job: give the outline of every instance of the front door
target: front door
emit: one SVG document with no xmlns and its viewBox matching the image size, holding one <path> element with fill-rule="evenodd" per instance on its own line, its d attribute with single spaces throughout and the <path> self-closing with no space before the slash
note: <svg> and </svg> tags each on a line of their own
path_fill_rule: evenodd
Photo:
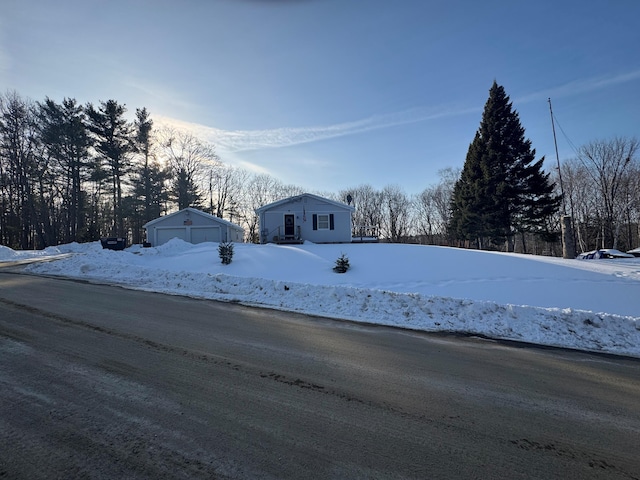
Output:
<svg viewBox="0 0 640 480">
<path fill-rule="evenodd" d="M 284 231 L 285 239 L 291 239 L 295 238 L 295 223 L 294 218 L 296 217 L 292 214 L 284 214 Z"/>
</svg>

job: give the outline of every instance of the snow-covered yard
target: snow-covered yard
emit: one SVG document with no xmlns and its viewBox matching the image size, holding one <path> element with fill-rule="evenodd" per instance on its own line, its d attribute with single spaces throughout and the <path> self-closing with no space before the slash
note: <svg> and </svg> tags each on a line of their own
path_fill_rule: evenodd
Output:
<svg viewBox="0 0 640 480">
<path fill-rule="evenodd" d="M 26 267 L 30 273 L 79 278 L 120 285 L 136 289 L 228 301 L 337 318 L 428 331 L 463 332 L 497 338 L 640 357 L 640 259 L 565 260 L 557 258 L 467 250 L 441 247 L 391 244 L 362 244 L 278 246 L 272 245 L 236 244 L 232 264 L 221 265 L 217 243 L 191 244 L 175 239 L 157 248 L 130 247 L 124 251 L 103 250 L 99 242 L 51 247 L 42 251 L 16 251 L 0 246 L 0 261 L 18 261 L 38 257 L 56 260 L 31 264 Z M 332 268 L 343 253 L 349 258 L 351 269 L 345 274 L 334 273 Z"/>
</svg>

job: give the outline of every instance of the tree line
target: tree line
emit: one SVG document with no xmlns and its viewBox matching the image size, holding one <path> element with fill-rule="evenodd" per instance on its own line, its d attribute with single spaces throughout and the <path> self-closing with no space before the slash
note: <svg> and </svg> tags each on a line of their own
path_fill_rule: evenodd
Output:
<svg viewBox="0 0 640 480">
<path fill-rule="evenodd" d="M 144 223 L 189 205 L 243 226 L 247 242 L 259 242 L 259 227 L 255 209 L 269 203 L 304 192 L 299 186 L 287 185 L 269 175 L 253 173 L 227 165 L 217 155 L 215 147 L 186 132 L 164 127 L 156 129 L 147 108 L 136 109 L 133 121 L 127 120 L 127 106 L 111 100 L 81 105 L 74 99 L 31 101 L 12 91 L 0 96 L 0 244 L 17 249 L 35 249 L 58 244 L 93 241 L 106 236 L 126 237 L 131 244 L 144 242 Z M 623 249 L 638 246 L 640 202 L 638 143 L 634 138 L 597 141 L 578 149 L 576 158 L 565 161 L 557 171 L 543 172 L 543 159 L 538 159 L 503 88 L 494 82 L 478 129 L 462 169 L 448 168 L 439 172 L 439 181 L 417 194 L 407 194 L 400 185 L 390 184 L 379 190 L 367 184 L 332 192 L 311 192 L 354 205 L 354 236 L 378 236 L 382 241 L 462 246 L 558 255 L 561 250 L 559 242 L 560 216 L 571 215 L 576 243 L 581 250 L 606 247 Z"/>
<path fill-rule="evenodd" d="M 612 139 L 589 142 L 576 150 L 576 156 L 562 163 L 557 179 L 564 193 L 564 212 L 571 216 L 576 244 L 579 251 L 588 251 L 601 248 L 611 248 L 624 251 L 640 247 L 640 162 L 637 156 L 640 148 L 640 142 L 634 138 L 617 137 Z"/>
<path fill-rule="evenodd" d="M 144 239 L 143 224 L 174 210 L 191 206 L 245 225 L 251 238 L 257 238 L 257 220 L 252 212 L 264 202 L 269 202 L 302 192 L 299 188 L 285 185 L 267 175 L 252 175 L 224 164 L 219 158 L 213 145 L 202 142 L 191 134 L 168 128 L 155 129 L 147 108 L 136 109 L 134 121 L 126 120 L 127 107 L 114 100 L 82 105 L 68 97 L 59 103 L 49 98 L 36 103 L 12 91 L 0 95 L 0 244 L 19 249 L 37 249 L 64 243 L 93 241 L 105 237 L 126 237 L 130 243 L 142 243 Z"/>
</svg>

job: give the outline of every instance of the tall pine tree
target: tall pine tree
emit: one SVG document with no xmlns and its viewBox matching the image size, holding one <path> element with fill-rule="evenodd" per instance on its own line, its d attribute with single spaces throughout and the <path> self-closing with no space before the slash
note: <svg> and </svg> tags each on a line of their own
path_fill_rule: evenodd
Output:
<svg viewBox="0 0 640 480">
<path fill-rule="evenodd" d="M 169 178 L 168 172 L 155 160 L 154 149 L 153 122 L 146 108 L 136 109 L 136 117 L 133 136 L 134 144 L 134 149 L 137 154 L 138 161 L 134 166 L 130 180 L 132 188 L 131 195 L 127 200 L 129 204 L 128 216 L 132 237 L 132 243 L 141 243 L 143 236 L 143 225 L 148 222 L 160 216 L 163 208 L 168 200 L 169 193 L 165 185 Z"/>
<path fill-rule="evenodd" d="M 127 108 L 114 100 L 100 103 L 98 110 L 90 103 L 85 107 L 88 119 L 88 128 L 95 138 L 94 146 L 99 158 L 106 167 L 109 176 L 113 198 L 113 219 L 111 235 L 118 236 L 124 236 L 123 187 L 122 183 L 130 168 L 127 156 L 133 149 L 131 126 L 124 117 Z"/>
<path fill-rule="evenodd" d="M 469 148 L 461 176 L 455 186 L 452 198 L 450 232 L 455 238 L 477 243 L 478 248 L 487 248 L 490 242 L 497 245 L 505 243 L 507 251 L 513 250 L 513 240 L 516 233 L 535 232 L 540 234 L 547 218 L 557 212 L 561 199 L 553 193 L 553 186 L 549 180 L 549 176 L 542 171 L 543 158 L 535 163 L 535 150 L 531 148 L 531 143 L 524 135 L 524 129 L 520 123 L 518 113 L 512 109 L 512 104 L 504 89 L 494 81 L 483 114 L 481 124 Z"/>
<path fill-rule="evenodd" d="M 87 175 L 89 151 L 91 140 L 85 123 L 86 117 L 83 107 L 74 99 L 65 98 L 60 105 L 47 97 L 43 103 L 39 105 L 39 118 L 40 138 L 46 150 L 52 161 L 51 169 L 58 179 L 58 187 L 62 192 L 62 224 L 60 229 L 58 241 L 65 243 L 82 240 L 86 221 L 86 206 L 84 200 L 83 183 Z"/>
</svg>

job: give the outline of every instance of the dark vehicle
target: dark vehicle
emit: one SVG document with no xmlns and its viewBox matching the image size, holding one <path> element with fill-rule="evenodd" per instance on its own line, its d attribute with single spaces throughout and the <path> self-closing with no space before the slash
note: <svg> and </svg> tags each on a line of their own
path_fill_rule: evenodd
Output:
<svg viewBox="0 0 640 480">
<path fill-rule="evenodd" d="M 126 238 L 116 237 L 107 237 L 105 238 L 101 238 L 102 249 L 119 250 L 124 250 L 126 247 Z"/>
<path fill-rule="evenodd" d="M 592 251 L 582 253 L 576 258 L 581 259 L 600 259 L 623 258 L 634 258 L 634 255 L 627 253 L 625 253 L 615 249 L 600 249 Z"/>
</svg>

